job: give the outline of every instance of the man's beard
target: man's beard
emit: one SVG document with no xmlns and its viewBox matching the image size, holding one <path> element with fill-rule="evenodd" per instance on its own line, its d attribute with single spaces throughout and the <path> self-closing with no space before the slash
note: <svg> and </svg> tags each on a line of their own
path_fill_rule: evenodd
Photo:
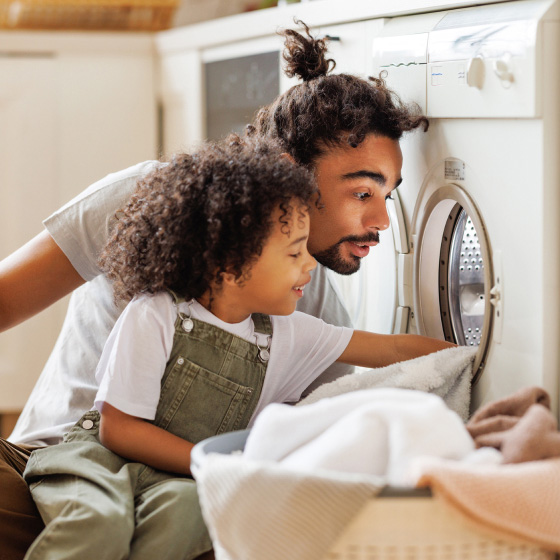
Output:
<svg viewBox="0 0 560 560">
<path fill-rule="evenodd" d="M 362 237 L 350 236 L 343 238 L 329 248 L 312 255 L 322 265 L 342 275 L 349 275 L 353 274 L 359 270 L 361 262 L 361 258 L 354 255 L 350 255 L 349 260 L 344 259 L 341 254 L 341 247 L 342 243 L 347 242 L 362 243 L 375 242 L 379 243 L 379 233 L 373 233 Z"/>
</svg>

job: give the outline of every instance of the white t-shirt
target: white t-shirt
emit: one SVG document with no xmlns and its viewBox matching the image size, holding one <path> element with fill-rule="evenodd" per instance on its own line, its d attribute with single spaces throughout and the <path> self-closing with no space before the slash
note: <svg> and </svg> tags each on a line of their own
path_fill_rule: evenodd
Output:
<svg viewBox="0 0 560 560">
<path fill-rule="evenodd" d="M 119 318 L 105 345 L 96 373 L 96 378 L 100 385 L 95 400 L 95 407 L 99 409 L 104 401 L 128 414 L 150 420 L 155 419 L 160 393 L 161 380 L 171 353 L 173 343 L 177 310 L 170 295 L 165 292 L 152 296 L 144 295 L 136 298 L 127 306 Z M 288 316 L 271 316 L 273 332 L 270 349 L 270 357 L 259 401 L 251 420 L 268 404 L 275 402 L 295 402 L 299 400 L 304 389 L 323 371 L 340 356 L 349 343 L 353 330 L 345 327 L 336 327 L 309 315 L 297 311 Z M 252 317 L 235 324 L 225 323 L 194 300 L 190 308 L 192 317 L 214 325 L 254 344 L 256 334 L 259 339 L 259 344 L 266 347 L 267 337 L 264 333 L 255 333 Z M 188 314 L 188 303 L 180 303 L 179 310 Z"/>
<path fill-rule="evenodd" d="M 110 175 L 95 183 L 43 222 L 50 234 L 68 258 L 74 267 L 87 282 L 71 295 L 65 320 L 56 344 L 31 394 L 9 439 L 13 442 L 43 445 L 58 443 L 85 411 L 91 409 L 98 387 L 94 374 L 105 343 L 123 308 L 115 307 L 111 286 L 97 266 L 97 258 L 107 240 L 117 210 L 123 207 L 136 186 L 137 180 L 164 163 L 148 161 Z M 327 270 L 319 265 L 312 273 L 311 282 L 306 289 L 306 294 L 298 303 L 298 310 L 323 319 L 330 324 L 351 326 L 350 317 L 334 289 Z M 336 362 L 316 380 L 316 384 L 328 381 L 352 371 L 352 367 Z"/>
</svg>

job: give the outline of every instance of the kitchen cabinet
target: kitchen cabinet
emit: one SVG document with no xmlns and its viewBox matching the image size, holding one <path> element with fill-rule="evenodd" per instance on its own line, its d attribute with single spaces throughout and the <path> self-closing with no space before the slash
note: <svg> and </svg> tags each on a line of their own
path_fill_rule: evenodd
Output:
<svg viewBox="0 0 560 560">
<path fill-rule="evenodd" d="M 41 231 L 43 219 L 90 184 L 108 173 L 158 155 L 157 108 L 153 35 L 144 34 L 0 32 L 0 258 L 5 257 Z M 21 409 L 50 352 L 62 323 L 66 302 L 62 301 L 37 316 L 0 336 L 0 411 L 9 412 Z"/>
</svg>

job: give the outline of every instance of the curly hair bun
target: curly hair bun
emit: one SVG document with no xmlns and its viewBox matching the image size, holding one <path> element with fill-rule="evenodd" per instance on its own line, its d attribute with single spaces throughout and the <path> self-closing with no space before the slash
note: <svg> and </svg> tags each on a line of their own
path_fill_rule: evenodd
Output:
<svg viewBox="0 0 560 560">
<path fill-rule="evenodd" d="M 286 62 L 284 70 L 286 75 L 291 78 L 297 76 L 304 81 L 309 81 L 317 77 L 326 76 L 336 65 L 335 60 L 326 58 L 328 47 L 325 39 L 317 39 L 311 36 L 309 28 L 305 23 L 299 20 L 295 20 L 296 25 L 302 25 L 305 29 L 306 36 L 299 33 L 294 30 L 288 29 L 279 33 L 285 37 L 285 48 L 283 53 L 283 57 Z"/>
</svg>

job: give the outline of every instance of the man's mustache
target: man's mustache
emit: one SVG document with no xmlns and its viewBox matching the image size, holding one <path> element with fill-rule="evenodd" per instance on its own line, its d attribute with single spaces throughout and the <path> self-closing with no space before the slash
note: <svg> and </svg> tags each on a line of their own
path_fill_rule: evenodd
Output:
<svg viewBox="0 0 560 560">
<path fill-rule="evenodd" d="M 380 243 L 379 232 L 372 232 L 362 237 L 354 236 L 347 236 L 339 240 L 338 245 L 339 245 L 345 242 L 362 243 L 369 243 L 373 242 Z"/>
</svg>

